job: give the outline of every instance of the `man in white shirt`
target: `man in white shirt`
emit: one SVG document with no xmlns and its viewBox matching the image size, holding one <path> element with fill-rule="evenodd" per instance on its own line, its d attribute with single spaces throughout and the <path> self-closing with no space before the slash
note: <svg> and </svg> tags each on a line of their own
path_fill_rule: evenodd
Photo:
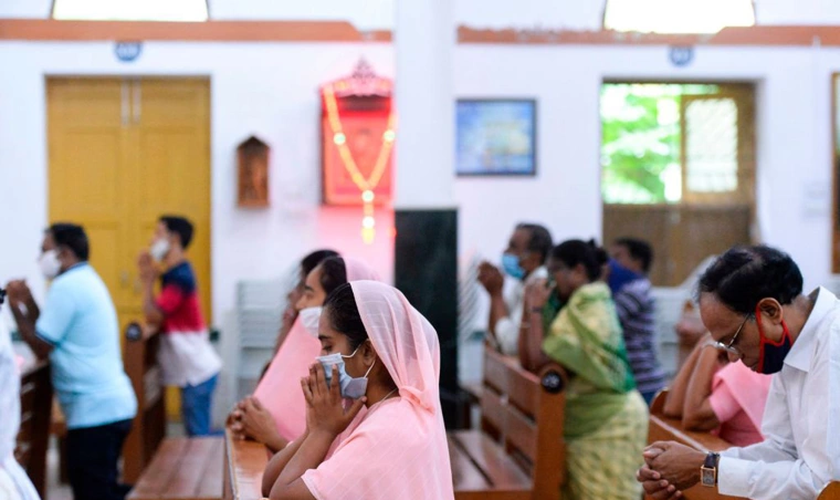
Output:
<svg viewBox="0 0 840 500">
<path fill-rule="evenodd" d="M 535 281 L 549 278 L 544 264 L 552 245 L 551 235 L 545 227 L 537 224 L 520 223 L 516 227 L 509 241 L 508 247 L 503 255 L 502 264 L 504 272 L 516 282 L 511 286 L 505 287 L 505 277 L 499 269 L 486 261 L 480 265 L 478 279 L 490 296 L 490 310 L 488 324 L 489 342 L 505 355 L 516 355 L 518 351 L 518 343 L 523 307 L 525 286 Z"/>
<path fill-rule="evenodd" d="M 840 301 L 826 289 L 820 288 L 806 296 L 802 294 L 802 277 L 798 267 L 787 254 L 765 246 L 733 248 L 719 258 L 702 276 L 699 284 L 701 317 L 720 348 L 726 351 L 731 361 L 739 360 L 755 371 L 774 375 L 762 425 L 765 442 L 742 448 L 732 448 L 720 454 L 706 453 L 672 442 L 657 442 L 648 447 L 644 454 L 646 464 L 637 474 L 647 493 L 656 499 L 681 498 L 681 491 L 700 482 L 722 494 L 761 500 L 814 500 L 829 482 L 840 480 Z"/>
</svg>

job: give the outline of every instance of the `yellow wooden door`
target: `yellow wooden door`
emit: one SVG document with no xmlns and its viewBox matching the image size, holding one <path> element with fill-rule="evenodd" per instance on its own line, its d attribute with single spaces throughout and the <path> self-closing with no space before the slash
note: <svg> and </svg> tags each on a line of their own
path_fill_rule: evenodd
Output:
<svg viewBox="0 0 840 500">
<path fill-rule="evenodd" d="M 91 241 L 91 263 L 106 283 L 119 312 L 123 312 L 136 302 L 130 286 L 132 269 L 127 265 L 129 257 L 135 250 L 136 243 L 125 222 L 131 209 L 129 197 L 124 195 L 127 188 L 126 175 L 130 168 L 131 159 L 128 154 L 130 138 L 124 129 L 123 92 L 122 81 L 113 79 L 83 80 L 55 79 L 48 84 L 49 197 L 49 223 L 65 221 L 83 224 Z"/>
<path fill-rule="evenodd" d="M 136 149 L 132 183 L 136 198 L 133 219 L 137 233 L 145 236 L 140 246 L 147 244 L 159 217 L 165 214 L 184 215 L 194 223 L 194 238 L 187 252 L 196 274 L 198 290 L 205 319 L 209 321 L 211 292 L 210 269 L 210 204 L 209 81 L 200 79 L 142 79 L 132 83 L 134 134 L 133 145 Z M 180 417 L 180 401 L 178 389 L 170 388 L 167 392 L 167 409 L 171 420 Z"/>
<path fill-rule="evenodd" d="M 195 224 L 194 240 L 187 252 L 195 268 L 205 319 L 210 320 L 210 222 L 209 81 L 202 79 L 123 79 L 63 78 L 50 80 L 48 86 L 49 170 L 49 221 L 65 220 L 83 224 L 91 238 L 91 263 L 108 286 L 118 311 L 121 328 L 142 318 L 142 294 L 136 266 L 137 254 L 149 244 L 154 227 L 161 214 L 178 214 L 190 218 Z M 178 419 L 180 409 L 177 390 L 167 392 L 167 406 L 170 417 Z"/>
</svg>

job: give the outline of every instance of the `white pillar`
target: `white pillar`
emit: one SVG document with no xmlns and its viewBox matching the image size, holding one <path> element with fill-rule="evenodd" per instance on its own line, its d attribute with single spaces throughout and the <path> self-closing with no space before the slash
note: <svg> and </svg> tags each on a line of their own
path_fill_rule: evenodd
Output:
<svg viewBox="0 0 840 500">
<path fill-rule="evenodd" d="M 397 134 L 395 174 L 395 284 L 412 304 L 428 319 L 439 335 L 441 350 L 440 394 L 444 420 L 450 427 L 459 425 L 462 412 L 457 376 L 457 319 L 458 315 L 457 278 L 457 211 L 454 207 L 454 103 L 452 75 L 452 53 L 456 47 L 456 37 L 451 8 L 452 0 L 395 0 L 396 11 L 395 32 Z"/>
<path fill-rule="evenodd" d="M 397 209 L 422 209 L 453 207 L 454 159 L 454 105 L 452 67 L 452 53 L 456 47 L 456 31 L 452 18 L 452 0 L 395 0 L 395 15 L 394 41 L 396 64 L 395 88 L 398 129 L 395 153 L 395 187 L 394 204 Z"/>
</svg>

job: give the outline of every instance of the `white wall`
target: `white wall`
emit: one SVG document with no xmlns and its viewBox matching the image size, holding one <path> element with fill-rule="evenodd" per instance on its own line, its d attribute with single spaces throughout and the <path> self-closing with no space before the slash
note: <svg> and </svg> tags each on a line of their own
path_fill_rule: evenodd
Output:
<svg viewBox="0 0 840 500">
<path fill-rule="evenodd" d="M 756 19 L 758 24 L 773 25 L 833 25 L 840 24 L 840 3 L 835 0 L 754 0 L 756 8 Z"/>
<path fill-rule="evenodd" d="M 210 15 L 213 20 L 246 20 L 261 19 L 284 20 L 347 20 L 361 29 L 388 29 L 393 26 L 394 12 L 394 0 L 310 0 L 299 2 L 283 0 L 209 0 Z"/>
<path fill-rule="evenodd" d="M 758 211 L 762 241 L 788 250 L 801 266 L 808 287 L 824 282 L 830 274 L 831 97 L 830 80 L 832 71 L 840 70 L 840 50 L 803 48 L 751 48 L 698 47 L 694 63 L 685 69 L 671 66 L 666 47 L 596 47 L 460 46 L 455 56 L 457 96 L 532 97 L 539 99 L 538 176 L 533 179 L 492 179 L 460 178 L 456 183 L 456 195 L 461 207 L 460 241 L 462 250 L 476 249 L 483 254 L 495 258 L 504 248 L 513 223 L 520 220 L 545 221 L 556 239 L 601 235 L 601 205 L 599 189 L 599 84 L 605 79 L 719 80 L 751 81 L 757 83 Z"/>
<path fill-rule="evenodd" d="M 542 26 L 546 28 L 582 30 L 596 30 L 601 28 L 605 0 L 520 0 L 514 3 L 507 0 L 453 0 L 455 23 L 481 27 L 529 27 Z M 361 29 L 392 29 L 394 24 L 394 0 L 308 0 L 304 2 L 295 2 L 288 0 L 208 0 L 211 18 L 218 20 L 347 20 Z M 779 25 L 840 24 L 840 3 L 835 0 L 755 0 L 758 24 Z M 45 18 L 49 16 L 52 0 L 3 0 L 0 4 L 0 18 Z"/>
</svg>

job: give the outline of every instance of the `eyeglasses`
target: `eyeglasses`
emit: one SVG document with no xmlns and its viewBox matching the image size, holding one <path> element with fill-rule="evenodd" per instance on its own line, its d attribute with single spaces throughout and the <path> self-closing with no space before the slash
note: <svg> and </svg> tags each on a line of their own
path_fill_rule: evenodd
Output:
<svg viewBox="0 0 840 500">
<path fill-rule="evenodd" d="M 741 352 L 734 346 L 738 338 L 746 323 L 753 315 L 751 313 L 746 315 L 744 319 L 736 331 L 734 335 L 728 344 L 724 344 L 718 341 L 714 343 L 716 348 L 727 352 L 736 355 L 740 356 Z"/>
</svg>

